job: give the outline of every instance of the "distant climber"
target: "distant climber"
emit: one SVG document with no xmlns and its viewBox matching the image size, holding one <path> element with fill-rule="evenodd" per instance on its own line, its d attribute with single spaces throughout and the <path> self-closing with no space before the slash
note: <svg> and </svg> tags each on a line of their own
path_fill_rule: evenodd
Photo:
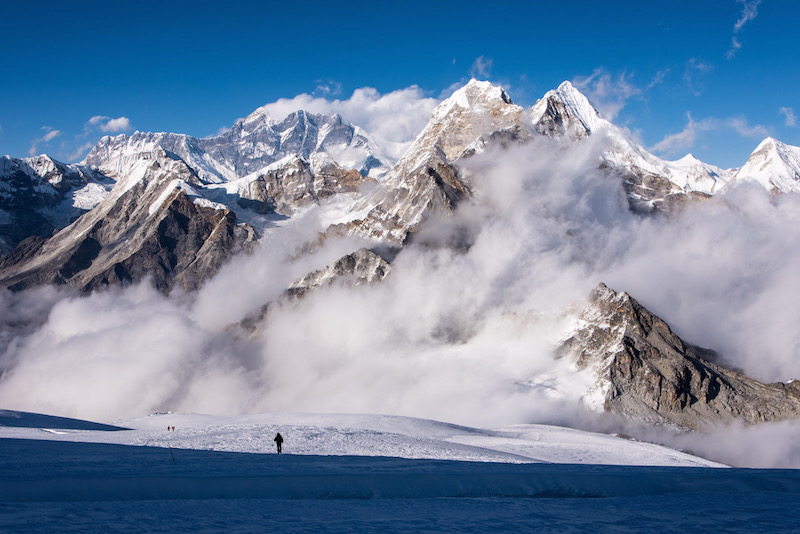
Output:
<svg viewBox="0 0 800 534">
<path fill-rule="evenodd" d="M 282 449 L 282 444 L 284 440 L 280 433 L 277 433 L 277 434 L 274 439 L 275 442 L 277 446 L 277 453 L 281 455 Z"/>
</svg>

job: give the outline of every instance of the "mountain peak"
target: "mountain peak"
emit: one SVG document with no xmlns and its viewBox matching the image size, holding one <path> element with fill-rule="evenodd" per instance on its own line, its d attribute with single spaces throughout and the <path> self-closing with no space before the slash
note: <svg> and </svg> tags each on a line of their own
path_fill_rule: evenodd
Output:
<svg viewBox="0 0 800 534">
<path fill-rule="evenodd" d="M 436 121 L 443 120 L 457 109 L 472 110 L 477 112 L 488 111 L 503 111 L 512 106 L 515 112 L 518 107 L 514 105 L 507 93 L 500 86 L 496 86 L 488 81 L 480 81 L 473 78 L 467 84 L 455 91 L 452 95 L 437 106 L 432 113 L 431 120 Z"/>
<path fill-rule="evenodd" d="M 750 156 L 745 164 L 736 174 L 736 181 L 747 181 L 759 183 L 769 191 L 782 193 L 793 191 L 800 191 L 800 147 L 788 145 L 771 137 L 766 137 L 758 146 Z"/>
<path fill-rule="evenodd" d="M 531 121 L 536 129 L 549 135 L 559 135 L 566 134 L 575 139 L 580 139 L 594 132 L 612 126 L 607 120 L 603 119 L 587 98 L 570 81 L 563 81 L 556 90 L 549 91 L 531 108 Z"/>
</svg>

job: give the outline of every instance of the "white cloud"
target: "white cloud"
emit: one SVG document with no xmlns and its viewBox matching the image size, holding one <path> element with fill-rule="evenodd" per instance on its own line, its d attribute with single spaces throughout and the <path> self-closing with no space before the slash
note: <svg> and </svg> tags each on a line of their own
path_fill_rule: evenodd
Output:
<svg viewBox="0 0 800 534">
<path fill-rule="evenodd" d="M 484 57 L 483 55 L 477 58 L 473 63 L 470 70 L 470 74 L 472 78 L 486 79 L 490 77 L 491 70 L 493 63 L 493 59 Z"/>
<path fill-rule="evenodd" d="M 797 117 L 791 107 L 779 107 L 779 115 L 785 115 L 785 126 L 789 127 L 793 127 L 797 125 Z"/>
<path fill-rule="evenodd" d="M 747 23 L 755 19 L 758 13 L 758 7 L 762 0 L 736 0 L 737 3 L 742 5 L 742 11 L 740 16 L 734 25 L 731 47 L 726 53 L 726 58 L 730 60 L 734 57 L 737 52 L 741 49 L 742 45 L 738 38 L 738 34 Z"/>
<path fill-rule="evenodd" d="M 132 126 L 129 119 L 125 117 L 112 118 L 107 116 L 94 116 L 86 122 L 84 129 L 85 131 L 94 129 L 98 129 L 102 132 L 107 133 L 126 131 L 132 129 Z"/>
<path fill-rule="evenodd" d="M 60 135 L 61 135 L 61 131 L 53 129 L 48 126 L 45 126 L 41 128 L 47 132 L 44 135 L 34 140 L 29 150 L 29 155 L 32 156 L 37 155 L 39 149 L 38 145 L 43 144 L 47 145 L 51 141 Z"/>
<path fill-rule="evenodd" d="M 666 155 L 674 155 L 691 149 L 695 144 L 701 132 L 715 131 L 723 129 L 729 129 L 744 137 L 763 138 L 770 136 L 770 131 L 762 125 L 750 125 L 747 120 L 741 117 L 733 117 L 724 119 L 712 118 L 707 118 L 697 122 L 692 118 L 691 113 L 687 112 L 687 123 L 682 131 L 668 135 L 649 149 L 652 151 Z"/>
<path fill-rule="evenodd" d="M 631 98 L 639 95 L 643 92 L 631 82 L 632 76 L 624 72 L 614 77 L 602 67 L 596 69 L 591 75 L 584 77 L 577 76 L 572 83 L 590 99 L 592 103 L 606 119 L 613 120 L 624 107 Z"/>
<path fill-rule="evenodd" d="M 371 134 L 378 144 L 386 149 L 390 156 L 395 159 L 401 156 L 415 137 L 427 124 L 432 110 L 440 102 L 436 99 L 428 97 L 417 85 L 383 94 L 371 87 L 366 87 L 355 90 L 349 99 L 330 99 L 323 97 L 317 97 L 304 93 L 290 99 L 282 99 L 259 108 L 274 118 L 281 119 L 291 113 L 302 109 L 312 113 L 330 114 L 337 113 L 353 124 L 361 127 Z"/>
</svg>

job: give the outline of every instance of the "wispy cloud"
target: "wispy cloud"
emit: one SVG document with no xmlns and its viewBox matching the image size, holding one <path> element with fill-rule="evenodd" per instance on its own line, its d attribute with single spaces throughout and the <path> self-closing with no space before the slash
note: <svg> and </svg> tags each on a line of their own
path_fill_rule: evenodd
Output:
<svg viewBox="0 0 800 534">
<path fill-rule="evenodd" d="M 668 67 L 657 72 L 649 84 L 645 88 L 645 92 L 662 83 L 663 83 L 665 77 L 669 74 L 670 70 Z"/>
<path fill-rule="evenodd" d="M 493 60 L 482 55 L 475 60 L 470 70 L 470 75 L 474 78 L 488 79 L 490 75 L 493 63 Z"/>
<path fill-rule="evenodd" d="M 762 0 L 736 0 L 737 4 L 742 4 L 742 11 L 734 26 L 731 47 L 726 53 L 726 58 L 731 60 L 742 46 L 742 45 L 738 38 L 739 33 L 747 23 L 755 19 L 758 13 L 758 7 Z"/>
<path fill-rule="evenodd" d="M 34 156 L 37 154 L 39 145 L 41 144 L 48 145 L 50 141 L 61 135 L 61 131 L 52 128 L 48 126 L 41 127 L 46 133 L 41 137 L 35 139 L 32 144 L 29 150 L 29 155 Z"/>
<path fill-rule="evenodd" d="M 76 160 L 79 158 L 96 144 L 92 141 L 87 141 L 82 145 L 76 148 L 74 152 L 68 154 L 68 160 Z"/>
<path fill-rule="evenodd" d="M 606 119 L 613 120 L 624 107 L 631 98 L 638 96 L 642 93 L 641 89 L 632 83 L 632 75 L 623 72 L 613 77 L 605 68 L 601 67 L 594 70 L 591 75 L 584 77 L 577 76 L 572 81 L 575 86 L 588 97 Z"/>
<path fill-rule="evenodd" d="M 683 79 L 689 92 L 696 96 L 701 94 L 705 89 L 701 79 L 703 75 L 713 70 L 713 66 L 695 58 L 691 58 L 685 65 L 684 70 Z"/>
<path fill-rule="evenodd" d="M 713 130 L 715 126 L 713 119 L 708 119 L 698 122 L 692 118 L 691 113 L 687 112 L 687 116 L 688 122 L 682 131 L 668 135 L 663 139 L 651 147 L 650 150 L 664 154 L 671 155 L 691 148 L 694 144 L 697 138 L 699 132 Z"/>
<path fill-rule="evenodd" d="M 780 115 L 784 115 L 785 119 L 785 126 L 790 127 L 795 127 L 797 124 L 797 117 L 791 107 L 780 107 L 778 114 Z"/>
<path fill-rule="evenodd" d="M 761 125 L 750 125 L 746 119 L 741 117 L 732 117 L 723 119 L 715 118 L 706 118 L 696 122 L 689 111 L 687 115 L 687 123 L 682 131 L 670 134 L 650 148 L 651 151 L 667 155 L 674 155 L 690 149 L 694 146 L 701 132 L 716 131 L 726 129 L 731 130 L 743 137 L 762 138 L 769 136 L 770 132 L 767 128 Z"/>
<path fill-rule="evenodd" d="M 740 135 L 744 137 L 763 138 L 768 137 L 770 134 L 769 130 L 765 127 L 761 125 L 750 125 L 746 119 L 738 117 L 734 118 L 729 118 L 722 122 L 722 125 L 732 129 Z"/>
</svg>

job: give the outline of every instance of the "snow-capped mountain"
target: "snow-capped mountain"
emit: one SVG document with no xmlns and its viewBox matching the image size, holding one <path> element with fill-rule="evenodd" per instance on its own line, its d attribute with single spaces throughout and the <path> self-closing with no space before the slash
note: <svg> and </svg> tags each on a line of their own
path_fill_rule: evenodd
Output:
<svg viewBox="0 0 800 534">
<path fill-rule="evenodd" d="M 429 212 L 452 210 L 460 200 L 471 195 L 469 184 L 463 181 L 453 164 L 477 141 L 485 136 L 518 126 L 524 109 L 514 104 L 502 88 L 473 79 L 434 109 L 427 125 L 404 155 L 381 182 L 380 187 L 367 197 L 355 204 L 348 219 L 330 228 L 333 234 L 357 235 L 399 246 Z"/>
<path fill-rule="evenodd" d="M 625 130 L 614 125 L 602 117 L 583 94 L 567 81 L 554 90 L 549 92 L 532 107 L 528 119 L 534 131 L 552 137 L 566 136 L 577 142 L 590 135 L 607 137 L 608 147 L 603 151 L 599 166 L 622 179 L 632 208 L 640 212 L 668 211 L 690 199 L 719 192 L 732 177 L 732 173 L 704 163 L 690 155 L 673 162 L 665 161 L 650 153 L 632 139 Z"/>
<path fill-rule="evenodd" d="M 177 155 L 193 168 L 203 183 L 216 183 L 232 181 L 253 174 L 288 157 L 300 157 L 310 160 L 320 159 L 320 165 L 332 160 L 345 169 L 355 169 L 364 176 L 379 177 L 387 172 L 392 161 L 386 159 L 365 132 L 347 122 L 339 115 L 323 115 L 297 111 L 280 121 L 270 117 L 262 107 L 235 123 L 231 129 L 215 137 L 197 138 L 183 134 L 137 132 L 130 136 L 124 135 L 102 138 L 86 157 L 84 162 L 111 176 L 122 173 L 140 153 L 148 153 L 159 147 Z"/>
<path fill-rule="evenodd" d="M 18 289 L 51 284 L 66 284 L 87 291 L 109 286 L 137 283 L 148 278 L 164 294 L 176 287 L 191 291 L 200 287 L 237 253 L 248 250 L 264 234 L 247 222 L 266 215 L 282 222 L 269 228 L 270 235 L 284 235 L 284 221 L 297 217 L 312 229 L 290 244 L 289 263 L 334 241 L 342 246 L 326 256 L 327 266 L 315 265 L 278 290 L 291 305 L 309 293 L 341 281 L 343 288 L 380 282 L 393 271 L 392 259 L 416 236 L 421 249 L 429 245 L 418 231 L 427 220 L 450 216 L 461 204 L 482 202 L 480 187 L 492 187 L 477 180 L 469 160 L 515 144 L 518 150 L 563 150 L 577 143 L 597 143 L 596 172 L 587 173 L 592 180 L 619 180 L 633 212 L 670 212 L 689 202 L 723 192 L 730 184 L 751 180 L 776 193 L 797 190 L 800 149 L 767 139 L 739 171 L 718 169 L 689 155 L 677 161 L 665 161 L 649 153 L 624 130 L 603 119 L 585 96 L 567 81 L 547 94 L 528 111 L 516 105 L 502 88 L 473 79 L 434 109 L 428 124 L 392 169 L 366 134 L 339 117 L 297 112 L 278 122 L 260 108 L 217 137 L 202 139 L 171 133 L 141 133 L 103 138 L 80 166 L 65 166 L 49 159 L 2 160 L 4 206 L 22 206 L 38 216 L 7 243 L 23 242 L 0 261 L 0 286 Z M 597 352 L 599 406 L 637 418 L 692 427 L 736 417 L 749 422 L 798 415 L 793 388 L 750 383 L 707 362 L 647 311 L 611 292 L 612 312 L 599 305 L 600 327 L 584 317 L 588 329 L 575 334 L 569 348 L 582 355 Z M 81 205 L 79 192 L 91 186 L 99 188 L 89 211 L 50 237 L 57 224 L 49 221 L 49 231 L 39 230 L 37 221 L 47 221 L 43 209 L 68 201 L 73 209 Z M 661 351 L 667 344 L 671 365 L 659 368 L 659 388 L 647 390 L 652 364 L 636 356 Z M 664 326 L 655 333 L 613 315 L 625 306 L 634 317 L 647 317 L 641 324 Z M 249 311 L 263 310 L 254 320 L 261 321 L 270 302 L 255 302 Z M 447 242 L 440 246 L 463 252 L 471 244 Z M 599 338 L 618 342 L 601 350 L 591 345 Z M 0 216 L 12 226 L 9 207 Z M 623 201 L 614 205 L 629 216 Z M 614 382 L 630 370 L 629 380 Z M 751 405 L 771 405 L 772 412 Z M 564 226 L 565 240 L 573 230 Z M 726 400 L 721 408 L 711 401 Z M 308 222 L 300 217 L 311 211 Z M 577 362 L 592 360 L 579 355 Z"/>
<path fill-rule="evenodd" d="M 735 182 L 756 182 L 772 193 L 783 193 L 800 191 L 800 147 L 790 146 L 770 137 L 763 141 L 750 156 L 745 164 L 735 174 Z"/>
<path fill-rule="evenodd" d="M 84 165 L 69 165 L 58 162 L 45 155 L 40 156 L 19 159 L 6 156 L 0 157 L 0 256 L 8 253 L 24 239 L 31 236 L 47 237 L 97 205 L 114 183 Z"/>
<path fill-rule="evenodd" d="M 31 241 L 6 256 L 0 266 L 0 275 L 6 286 L 19 289 L 42 284 L 66 284 L 85 290 L 134 282 L 150 277 L 155 286 L 166 291 L 177 285 L 194 290 L 218 269 L 225 260 L 254 238 L 254 233 L 249 226 L 237 222 L 235 215 L 223 205 L 211 202 L 195 189 L 202 185 L 194 171 L 179 158 L 157 147 L 150 153 L 140 153 L 134 164 L 118 175 L 114 188 L 95 208 L 50 238 Z"/>
</svg>

